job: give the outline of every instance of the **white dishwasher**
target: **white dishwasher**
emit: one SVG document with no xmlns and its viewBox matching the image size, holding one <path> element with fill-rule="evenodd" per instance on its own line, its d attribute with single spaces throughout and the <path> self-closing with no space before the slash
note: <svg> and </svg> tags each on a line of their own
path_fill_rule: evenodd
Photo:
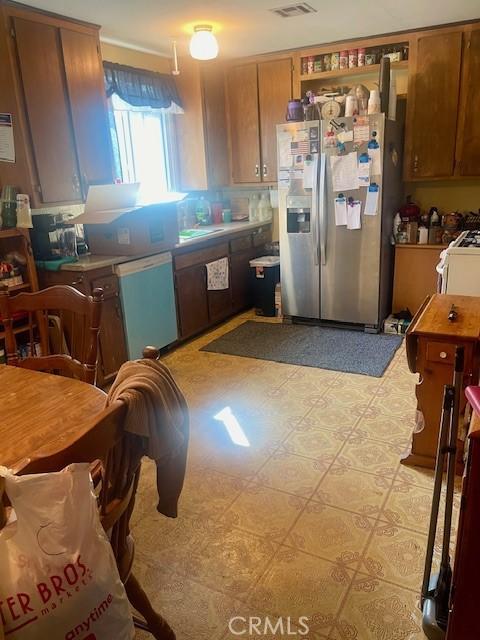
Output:
<svg viewBox="0 0 480 640">
<path fill-rule="evenodd" d="M 150 345 L 159 348 L 164 347 L 176 341 L 178 337 L 172 261 L 172 253 L 164 253 L 116 265 L 115 270 L 119 280 L 120 295 L 125 328 L 128 355 L 129 359 L 137 359 L 142 357 L 143 348 Z"/>
</svg>

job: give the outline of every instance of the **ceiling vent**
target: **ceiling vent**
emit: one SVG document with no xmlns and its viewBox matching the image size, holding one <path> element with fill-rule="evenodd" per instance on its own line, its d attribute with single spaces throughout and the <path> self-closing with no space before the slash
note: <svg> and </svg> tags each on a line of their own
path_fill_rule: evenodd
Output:
<svg viewBox="0 0 480 640">
<path fill-rule="evenodd" d="M 286 18 L 295 17 L 316 12 L 318 11 L 306 3 L 300 3 L 279 8 L 271 9 L 271 11 L 282 18 Z"/>
</svg>

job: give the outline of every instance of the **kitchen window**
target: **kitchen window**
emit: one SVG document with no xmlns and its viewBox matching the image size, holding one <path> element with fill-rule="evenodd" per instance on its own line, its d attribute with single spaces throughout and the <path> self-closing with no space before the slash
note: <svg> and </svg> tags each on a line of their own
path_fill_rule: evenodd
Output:
<svg viewBox="0 0 480 640">
<path fill-rule="evenodd" d="M 162 109 L 154 109 L 150 107 L 135 107 L 125 102 L 118 96 L 113 94 L 111 98 L 111 129 L 114 152 L 116 177 L 126 183 L 141 182 L 140 196 L 142 201 L 149 202 L 157 200 L 164 194 L 176 190 L 175 168 L 175 154 L 173 145 L 174 135 L 174 115 Z"/>
<path fill-rule="evenodd" d="M 165 195 L 176 191 L 175 114 L 183 113 L 176 88 L 171 76 L 111 63 L 104 62 L 106 89 L 109 100 L 110 128 L 114 154 L 115 177 L 125 183 L 140 182 L 140 202 L 147 203 L 164 199 Z"/>
</svg>

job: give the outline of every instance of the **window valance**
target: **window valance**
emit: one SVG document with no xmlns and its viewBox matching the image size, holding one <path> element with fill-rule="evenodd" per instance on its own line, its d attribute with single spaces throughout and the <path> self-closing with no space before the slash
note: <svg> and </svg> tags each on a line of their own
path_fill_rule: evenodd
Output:
<svg viewBox="0 0 480 640">
<path fill-rule="evenodd" d="M 157 109 L 168 109 L 172 107 L 183 107 L 173 77 L 169 75 L 104 61 L 104 69 L 106 92 L 108 97 L 115 93 L 124 101 L 135 107 L 149 107 Z"/>
</svg>

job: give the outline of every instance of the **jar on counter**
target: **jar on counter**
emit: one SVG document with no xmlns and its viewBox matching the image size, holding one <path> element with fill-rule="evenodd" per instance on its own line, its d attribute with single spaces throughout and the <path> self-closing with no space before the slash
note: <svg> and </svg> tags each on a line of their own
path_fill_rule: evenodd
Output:
<svg viewBox="0 0 480 640">
<path fill-rule="evenodd" d="M 356 49 L 350 49 L 348 52 L 348 68 L 356 68 L 358 65 L 358 50 Z"/>
<path fill-rule="evenodd" d="M 364 48 L 359 48 L 358 51 L 358 67 L 362 67 L 365 66 L 366 49 Z"/>
<path fill-rule="evenodd" d="M 343 70 L 348 68 L 348 64 L 349 60 L 348 55 L 348 51 L 346 50 L 342 50 L 344 51 L 340 51 L 339 58 L 339 68 Z"/>
<path fill-rule="evenodd" d="M 331 70 L 338 70 L 340 67 L 340 52 L 333 52 L 331 55 Z"/>
<path fill-rule="evenodd" d="M 324 71 L 330 71 L 331 69 L 331 54 L 324 54 L 323 57 L 323 63 Z"/>
<path fill-rule="evenodd" d="M 309 56 L 307 60 L 307 72 L 308 74 L 312 74 L 314 73 L 314 69 L 315 57 L 313 56 Z"/>
<path fill-rule="evenodd" d="M 321 72 L 323 71 L 323 67 L 322 56 L 318 56 L 315 58 L 314 65 L 314 72 L 317 73 Z"/>
</svg>

